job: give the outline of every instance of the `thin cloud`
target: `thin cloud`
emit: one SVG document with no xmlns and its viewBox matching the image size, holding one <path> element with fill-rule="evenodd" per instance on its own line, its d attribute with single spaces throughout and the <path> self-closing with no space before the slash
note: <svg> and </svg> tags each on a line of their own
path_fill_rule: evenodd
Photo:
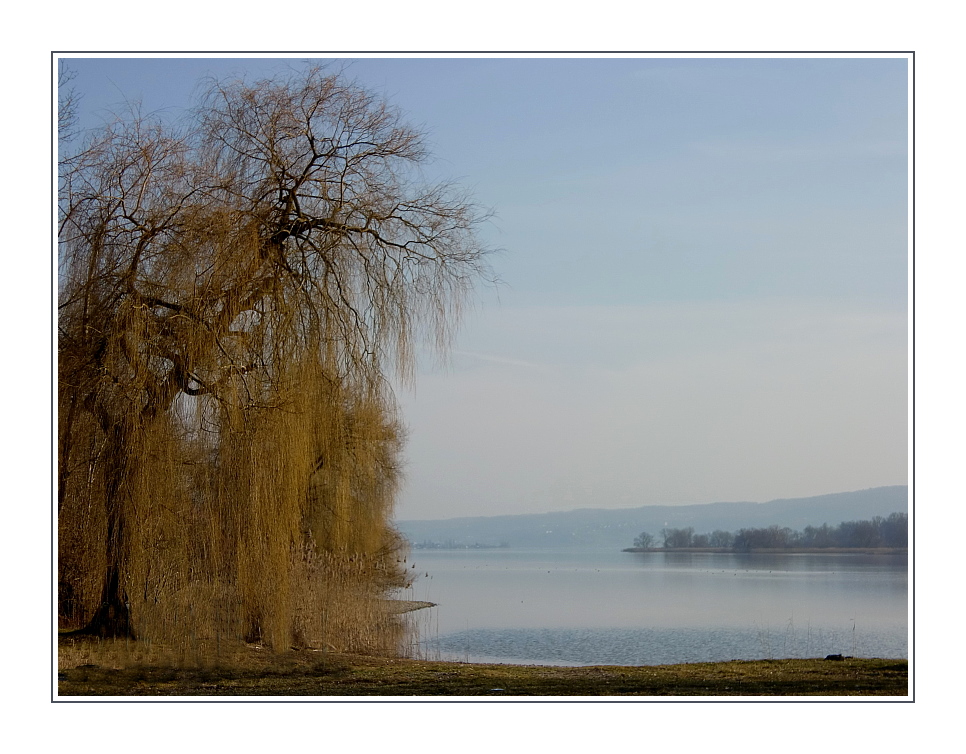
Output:
<svg viewBox="0 0 966 754">
<path fill-rule="evenodd" d="M 496 355 L 481 353 L 472 351 L 454 350 L 452 355 L 468 357 L 487 362 L 515 366 L 519 366 L 532 369 L 537 368 L 541 368 L 543 365 L 533 362 L 509 358 Z"/>
</svg>

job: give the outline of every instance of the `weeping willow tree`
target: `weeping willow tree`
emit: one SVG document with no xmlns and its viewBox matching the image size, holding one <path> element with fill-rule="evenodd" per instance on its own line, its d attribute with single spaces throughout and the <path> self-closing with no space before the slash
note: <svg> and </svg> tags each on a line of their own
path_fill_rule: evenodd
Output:
<svg viewBox="0 0 966 754">
<path fill-rule="evenodd" d="M 391 372 L 411 377 L 414 343 L 426 337 L 445 348 L 466 295 L 489 271 L 475 231 L 483 217 L 471 202 L 451 185 L 424 182 L 418 168 L 428 157 L 421 134 L 381 99 L 338 76 L 314 69 L 287 80 L 209 82 L 190 123 L 177 130 L 138 115 L 111 124 L 61 161 L 58 389 L 60 614 L 69 622 L 100 636 L 136 636 L 201 618 L 276 647 L 309 641 L 317 623 L 339 619 L 337 591 L 377 598 L 406 580 L 398 561 L 398 537 L 390 525 L 403 439 L 387 377 Z"/>
</svg>

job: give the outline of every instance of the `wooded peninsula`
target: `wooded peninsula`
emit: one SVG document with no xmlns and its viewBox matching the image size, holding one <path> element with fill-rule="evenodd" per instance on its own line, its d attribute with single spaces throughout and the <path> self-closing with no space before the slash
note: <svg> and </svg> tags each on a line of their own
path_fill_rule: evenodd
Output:
<svg viewBox="0 0 966 754">
<path fill-rule="evenodd" d="M 776 525 L 763 528 L 742 528 L 735 532 L 716 530 L 708 534 L 696 534 L 693 527 L 662 529 L 658 537 L 642 531 L 635 539 L 634 547 L 624 550 L 634 552 L 663 550 L 721 552 L 749 552 L 776 551 L 805 553 L 810 552 L 852 552 L 883 553 L 904 551 L 908 545 L 908 517 L 906 513 L 895 512 L 886 517 L 875 517 L 869 520 L 843 522 L 834 527 L 824 524 L 820 526 L 808 526 L 800 531 Z"/>
</svg>

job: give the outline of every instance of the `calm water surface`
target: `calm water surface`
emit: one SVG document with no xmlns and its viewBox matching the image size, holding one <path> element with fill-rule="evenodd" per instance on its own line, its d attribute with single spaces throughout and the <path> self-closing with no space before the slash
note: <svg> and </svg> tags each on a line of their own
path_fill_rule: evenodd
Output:
<svg viewBox="0 0 966 754">
<path fill-rule="evenodd" d="M 905 555 L 664 553 L 630 553 L 594 550 L 495 550 L 414 551 L 409 558 L 420 578 L 403 597 L 439 603 L 437 607 L 414 614 L 418 638 L 415 653 L 425 657 L 457 660 L 568 665 L 602 664 L 633 665 L 788 657 L 822 657 L 833 652 L 862 657 L 905 658 L 908 652 L 907 560 Z"/>
</svg>

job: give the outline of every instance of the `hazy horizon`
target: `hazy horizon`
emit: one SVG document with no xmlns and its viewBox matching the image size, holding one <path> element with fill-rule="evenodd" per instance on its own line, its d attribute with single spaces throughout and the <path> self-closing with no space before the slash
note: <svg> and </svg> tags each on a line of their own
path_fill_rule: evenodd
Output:
<svg viewBox="0 0 966 754">
<path fill-rule="evenodd" d="M 502 250 L 492 261 L 505 283 L 497 290 L 484 290 L 466 317 L 445 368 L 425 353 L 414 387 L 398 387 L 402 420 L 408 427 L 406 482 L 394 518 L 412 520 L 732 501 L 760 502 L 908 484 L 908 268 L 908 62 L 906 57 L 722 58 L 364 58 L 351 61 L 346 74 L 387 97 L 426 131 L 435 160 L 426 170 L 433 177 L 452 177 L 496 214 L 482 232 L 487 243 Z M 236 72 L 259 78 L 302 59 L 71 58 L 84 126 L 92 126 L 139 98 L 145 111 L 176 118 L 203 75 Z"/>
<path fill-rule="evenodd" d="M 782 497 L 765 500 L 714 500 L 692 503 L 651 503 L 638 506 L 611 507 L 603 506 L 582 506 L 575 508 L 563 508 L 537 512 L 529 511 L 520 513 L 500 514 L 479 514 L 446 516 L 422 519 L 394 517 L 397 522 L 415 523 L 425 521 L 446 521 L 451 519 L 474 518 L 485 518 L 502 516 L 525 515 L 539 515 L 545 513 L 573 513 L 585 511 L 609 511 L 634 510 L 642 508 L 674 507 L 714 505 L 718 504 L 753 505 L 766 505 L 770 503 L 810 499 L 880 489 L 896 487 L 908 487 L 908 485 L 885 485 L 858 490 L 844 490 L 792 498 Z"/>
</svg>

